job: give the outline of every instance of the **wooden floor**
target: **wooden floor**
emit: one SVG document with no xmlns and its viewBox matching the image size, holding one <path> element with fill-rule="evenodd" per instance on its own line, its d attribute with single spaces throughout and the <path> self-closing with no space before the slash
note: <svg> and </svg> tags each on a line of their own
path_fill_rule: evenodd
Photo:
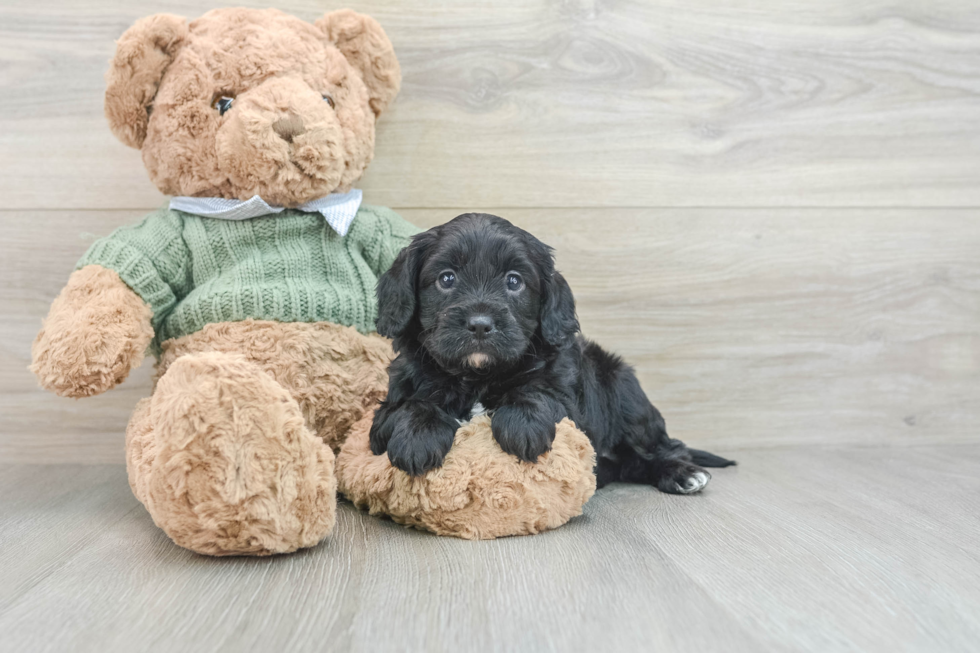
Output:
<svg viewBox="0 0 980 653">
<path fill-rule="evenodd" d="M 980 445 L 949 445 L 940 447 L 747 449 L 734 452 L 744 463 L 738 468 L 717 471 L 705 494 L 692 497 L 667 496 L 647 487 L 617 485 L 598 491 L 581 516 L 559 530 L 537 536 L 473 542 L 437 537 L 373 518 L 343 503 L 331 538 L 315 549 L 272 559 L 211 559 L 177 548 L 157 528 L 129 491 L 123 466 L 2 466 L 0 472 L 0 644 L 2 651 L 407 651 L 817 651 L 976 651 L 980 625 Z"/>
</svg>

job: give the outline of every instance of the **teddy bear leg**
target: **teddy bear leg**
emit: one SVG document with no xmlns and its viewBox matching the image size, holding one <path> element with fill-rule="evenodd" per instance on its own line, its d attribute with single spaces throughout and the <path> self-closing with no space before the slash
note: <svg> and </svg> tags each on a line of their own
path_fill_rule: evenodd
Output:
<svg viewBox="0 0 980 653">
<path fill-rule="evenodd" d="M 579 514 L 596 489 L 594 450 L 587 436 L 566 417 L 558 424 L 552 448 L 535 463 L 526 462 L 504 452 L 493 437 L 490 416 L 481 415 L 462 425 L 456 432 L 454 442 L 441 467 L 415 478 L 392 465 L 387 453 L 378 456 L 371 453 L 369 432 L 374 417 L 369 411 L 351 430 L 337 458 L 337 473 L 340 490 L 356 507 L 390 516 L 394 521 L 440 534 L 468 539 L 483 539 L 536 533 L 561 526 Z"/>
<path fill-rule="evenodd" d="M 172 363 L 158 382 L 152 397 L 139 403 L 127 433 L 127 457 L 131 485 L 156 522 L 178 545 L 208 555 L 265 555 L 288 552 L 317 544 L 331 529 L 335 521 L 336 491 L 333 451 L 306 427 L 299 405 L 279 383 L 244 356 L 219 352 L 184 355 Z"/>
<path fill-rule="evenodd" d="M 211 324 L 192 334 L 164 342 L 158 368 L 162 374 L 176 361 L 185 356 L 211 352 L 243 355 L 281 385 L 298 403 L 309 428 L 337 453 L 351 427 L 370 409 L 373 415 L 375 404 L 386 396 L 388 380 L 387 368 L 393 356 L 390 341 L 376 334 L 364 335 L 351 328 L 327 322 L 313 323 L 287 323 L 249 319 L 237 322 Z"/>
<path fill-rule="evenodd" d="M 142 503 L 146 505 L 146 481 L 150 476 L 149 472 L 155 457 L 155 444 L 151 416 L 151 398 L 147 397 L 140 400 L 137 404 L 127 426 L 125 442 L 127 471 L 129 483 L 134 496 Z"/>
</svg>

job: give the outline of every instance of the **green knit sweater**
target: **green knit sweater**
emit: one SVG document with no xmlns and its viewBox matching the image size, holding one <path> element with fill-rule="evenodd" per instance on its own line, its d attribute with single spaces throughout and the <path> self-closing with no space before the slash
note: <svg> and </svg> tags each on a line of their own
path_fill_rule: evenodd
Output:
<svg viewBox="0 0 980 653">
<path fill-rule="evenodd" d="M 389 209 L 362 205 L 346 236 L 339 236 L 320 214 L 286 210 L 281 213 L 240 221 L 207 218 L 164 208 L 146 216 L 138 225 L 123 227 L 93 244 L 76 267 L 97 264 L 112 270 L 152 308 L 156 352 L 162 341 L 196 332 L 207 324 L 251 318 L 289 322 L 330 322 L 352 326 L 364 333 L 373 332 L 376 315 L 376 281 L 418 230 Z"/>
</svg>

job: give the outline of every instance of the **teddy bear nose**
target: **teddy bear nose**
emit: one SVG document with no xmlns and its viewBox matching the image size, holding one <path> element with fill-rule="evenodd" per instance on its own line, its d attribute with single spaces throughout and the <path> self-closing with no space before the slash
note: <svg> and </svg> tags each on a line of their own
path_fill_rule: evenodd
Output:
<svg viewBox="0 0 980 653">
<path fill-rule="evenodd" d="M 288 142 L 291 143 L 294 137 L 305 133 L 305 127 L 302 118 L 296 115 L 291 114 L 278 119 L 272 125 L 273 129 L 279 137 Z"/>
</svg>

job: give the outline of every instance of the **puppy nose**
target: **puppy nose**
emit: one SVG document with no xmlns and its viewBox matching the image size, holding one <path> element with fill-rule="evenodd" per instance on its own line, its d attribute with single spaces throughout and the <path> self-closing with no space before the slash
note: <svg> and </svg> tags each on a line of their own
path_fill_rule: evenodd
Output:
<svg viewBox="0 0 980 653">
<path fill-rule="evenodd" d="M 305 126 L 302 118 L 296 115 L 290 114 L 275 121 L 272 125 L 272 127 L 276 134 L 284 140 L 291 143 L 294 137 L 305 133 Z"/>
<path fill-rule="evenodd" d="M 493 320 L 489 315 L 472 315 L 467 321 L 467 329 L 478 338 L 482 338 L 494 329 L 494 325 Z"/>
</svg>

